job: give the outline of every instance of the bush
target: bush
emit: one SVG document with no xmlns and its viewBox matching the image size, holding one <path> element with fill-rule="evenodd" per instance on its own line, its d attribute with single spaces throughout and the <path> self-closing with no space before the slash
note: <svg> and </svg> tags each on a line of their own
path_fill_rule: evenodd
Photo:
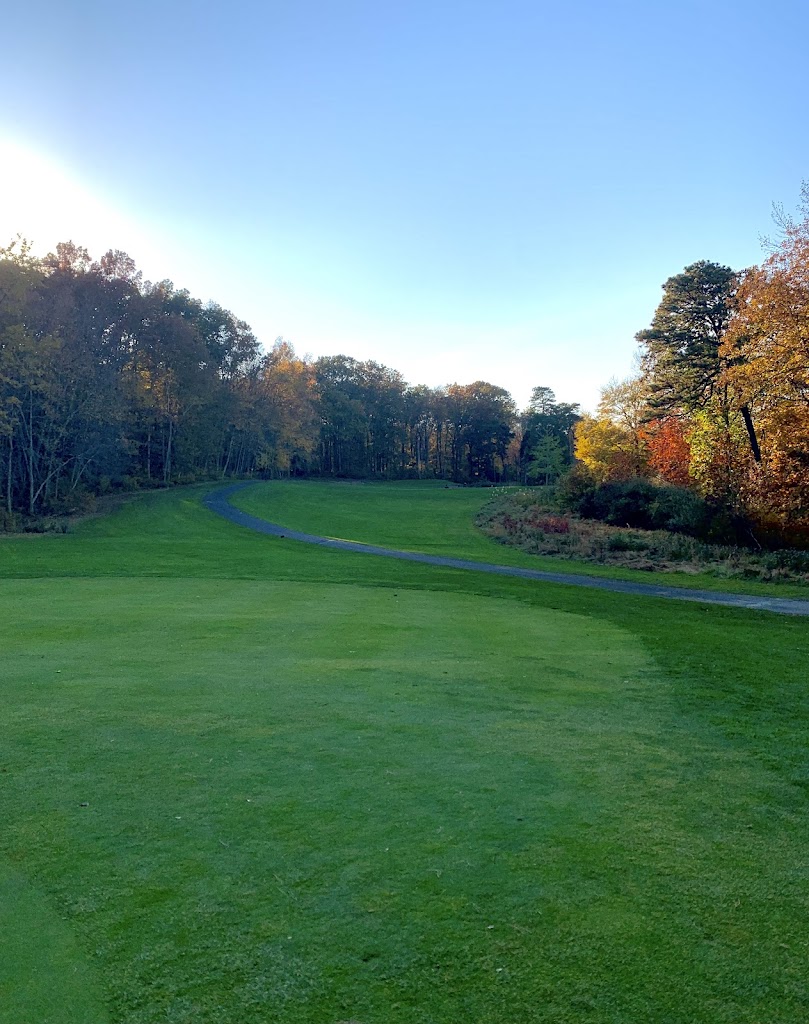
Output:
<svg viewBox="0 0 809 1024">
<path fill-rule="evenodd" d="M 570 524 L 568 519 L 564 517 L 555 515 L 535 515 L 527 519 L 525 524 L 542 533 L 561 534 L 568 534 L 570 531 Z"/>
<path fill-rule="evenodd" d="M 740 545 L 746 547 L 762 547 L 755 539 L 750 522 L 743 516 L 729 509 L 716 501 L 706 502 L 707 518 L 705 529 L 701 536 L 713 544 Z"/>
<path fill-rule="evenodd" d="M 556 492 L 560 504 L 586 518 L 597 520 L 615 526 L 680 533 L 717 543 L 750 545 L 753 538 L 748 520 L 718 504 L 709 503 L 687 488 L 670 485 L 659 485 L 642 478 L 596 484 L 588 473 L 577 468 L 560 482 Z"/>
<path fill-rule="evenodd" d="M 16 513 L 5 510 L 0 510 L 0 532 L 16 532 L 19 528 L 19 517 Z"/>
<path fill-rule="evenodd" d="M 765 564 L 776 569 L 786 569 L 795 572 L 805 573 L 809 572 L 809 552 L 798 550 L 783 549 L 774 552 L 765 558 Z"/>
<path fill-rule="evenodd" d="M 554 490 L 554 496 L 561 508 L 579 512 L 581 503 L 594 493 L 597 487 L 595 479 L 590 471 L 583 464 L 577 464 L 559 479 Z"/>
<path fill-rule="evenodd" d="M 66 534 L 69 528 L 67 521 L 45 516 L 26 519 L 23 523 L 21 532 L 34 534 L 57 533 Z"/>
<path fill-rule="evenodd" d="M 599 485 L 591 492 L 582 497 L 578 510 L 584 517 L 600 520 L 611 525 L 647 529 L 654 529 L 656 525 L 654 511 L 658 496 L 658 489 L 650 481 L 638 478 L 630 480 L 609 482 Z"/>
<path fill-rule="evenodd" d="M 809 550 L 809 520 L 786 521 L 771 514 L 760 513 L 756 515 L 754 530 L 755 537 L 763 549 L 772 551 L 787 548 L 805 551 Z"/>
<path fill-rule="evenodd" d="M 47 515 L 55 516 L 80 515 L 95 512 L 97 505 L 96 495 L 83 488 L 78 488 L 65 495 L 51 499 L 43 504 Z"/>
<path fill-rule="evenodd" d="M 531 553 L 662 571 L 706 572 L 719 577 L 740 577 L 765 580 L 786 579 L 809 585 L 809 551 L 783 549 L 776 551 L 750 550 L 751 535 L 744 520 L 723 509 L 678 488 L 656 487 L 644 481 L 644 486 L 619 488 L 618 493 L 625 502 L 653 497 L 646 511 L 652 519 L 682 526 L 696 524 L 718 535 L 746 534 L 747 550 L 733 541 L 719 544 L 668 529 L 643 530 L 626 528 L 576 516 L 564 516 L 538 504 L 536 491 L 503 493 L 483 508 L 477 518 L 478 525 L 493 539 Z M 593 493 L 585 496 L 588 501 L 601 501 L 610 509 L 603 490 L 593 488 Z M 605 495 L 616 495 L 615 489 L 609 488 Z"/>
<path fill-rule="evenodd" d="M 656 529 L 663 529 L 676 533 L 683 533 L 698 537 L 704 532 L 710 516 L 709 508 L 703 500 L 693 492 L 685 488 L 670 485 L 655 488 L 656 492 L 651 504 L 651 517 Z"/>
<path fill-rule="evenodd" d="M 648 550 L 651 543 L 641 536 L 627 532 L 622 532 L 611 535 L 607 540 L 606 545 L 609 551 L 641 551 Z"/>
</svg>

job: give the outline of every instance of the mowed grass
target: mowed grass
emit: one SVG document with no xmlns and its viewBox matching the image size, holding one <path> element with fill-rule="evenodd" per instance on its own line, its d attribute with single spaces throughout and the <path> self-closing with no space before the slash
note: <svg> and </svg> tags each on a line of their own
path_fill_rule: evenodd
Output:
<svg viewBox="0 0 809 1024">
<path fill-rule="evenodd" d="M 521 553 L 502 548 L 484 535 L 475 525 L 474 518 L 481 506 L 490 500 L 493 492 L 489 489 L 452 487 L 436 481 L 384 483 L 357 481 L 294 481 L 257 482 L 233 496 L 232 503 L 242 509 L 280 524 L 339 539 L 357 540 L 397 549 L 427 552 L 483 560 L 502 553 L 520 557 Z"/>
<path fill-rule="evenodd" d="M 231 503 L 254 515 L 291 528 L 322 535 L 400 549 L 555 572 L 586 574 L 667 586 L 807 599 L 807 586 L 797 583 L 729 579 L 706 572 L 652 572 L 544 555 L 540 556 L 494 541 L 475 526 L 475 515 L 502 489 L 474 488 L 450 488 L 438 481 L 413 481 L 396 483 L 304 481 L 259 482 L 234 495 Z"/>
<path fill-rule="evenodd" d="M 804 620 L 618 596 L 329 551 L 251 534 L 207 513 L 192 490 L 142 496 L 109 517 L 87 521 L 69 536 L 0 540 L 0 693 L 3 709 L 0 852 L 0 1022 L 22 1022 L 360 1022 L 364 1024 L 553 1022 L 794 1024 L 809 1018 L 807 882 L 807 747 L 809 631 Z M 435 544 L 446 521 L 463 522 L 469 491 L 440 491 L 431 521 Z M 373 519 L 374 489 L 341 487 L 335 500 Z M 332 491 L 321 495 L 304 528 L 341 536 L 320 526 Z M 404 515 L 414 491 L 402 486 Z"/>
</svg>

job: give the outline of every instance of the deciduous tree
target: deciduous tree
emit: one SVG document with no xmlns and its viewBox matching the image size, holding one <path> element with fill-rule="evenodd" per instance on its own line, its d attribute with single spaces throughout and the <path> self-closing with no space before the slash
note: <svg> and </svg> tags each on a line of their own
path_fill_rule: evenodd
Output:
<svg viewBox="0 0 809 1024">
<path fill-rule="evenodd" d="M 806 516 L 809 509 L 809 294 L 809 183 L 804 183 L 798 217 L 793 218 L 779 211 L 780 238 L 771 245 L 772 252 L 761 267 L 751 269 L 745 276 L 739 290 L 736 314 L 724 337 L 721 354 L 725 361 L 723 379 L 740 408 L 753 410 L 760 425 L 763 466 L 756 488 L 759 502 L 772 505 L 791 518 Z"/>
</svg>

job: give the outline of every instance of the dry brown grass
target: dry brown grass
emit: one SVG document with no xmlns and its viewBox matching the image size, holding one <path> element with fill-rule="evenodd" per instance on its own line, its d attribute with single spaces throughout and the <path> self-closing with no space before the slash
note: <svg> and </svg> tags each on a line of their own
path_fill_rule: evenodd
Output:
<svg viewBox="0 0 809 1024">
<path fill-rule="evenodd" d="M 710 544 L 685 535 L 668 532 L 617 527 L 559 512 L 545 491 L 523 491 L 498 495 L 479 514 L 477 522 L 487 535 L 500 542 L 534 554 L 648 571 L 690 573 L 707 573 L 721 577 L 809 584 L 809 553 L 787 549 L 769 552 L 757 552 L 733 546 Z"/>
</svg>

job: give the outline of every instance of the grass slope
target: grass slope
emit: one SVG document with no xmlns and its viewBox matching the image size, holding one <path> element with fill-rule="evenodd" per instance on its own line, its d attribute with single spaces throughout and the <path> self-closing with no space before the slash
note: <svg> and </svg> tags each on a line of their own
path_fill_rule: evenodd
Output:
<svg viewBox="0 0 809 1024">
<path fill-rule="evenodd" d="M 110 518 L 87 521 L 73 535 L 0 541 L 0 693 L 5 711 L 1 769 L 3 894 L 11 894 L 4 938 L 16 959 L 0 975 L 0 1022 L 337 1022 L 430 1024 L 538 1022 L 794 1023 L 809 1016 L 806 978 L 807 694 L 809 635 L 805 622 L 728 609 L 669 604 L 350 555 L 250 534 L 208 514 L 192 490 L 139 498 Z M 442 525 L 465 520 L 470 492 L 436 490 L 431 533 L 450 548 L 462 542 Z M 373 490 L 345 487 L 344 523 L 377 499 Z M 400 519 L 422 516 L 412 490 L 402 487 Z M 310 518 L 328 517 L 326 491 Z M 33 922 L 42 943 L 25 943 Z"/>
<path fill-rule="evenodd" d="M 233 504 L 251 514 L 291 528 L 341 539 L 357 540 L 389 547 L 565 573 L 576 573 L 687 588 L 805 599 L 808 593 L 805 584 L 722 578 L 708 572 L 651 572 L 600 564 L 596 562 L 529 553 L 488 538 L 475 524 L 475 516 L 503 489 L 465 488 L 446 489 L 442 483 L 414 481 L 388 484 L 309 481 L 258 483 L 232 497 Z"/>
</svg>

